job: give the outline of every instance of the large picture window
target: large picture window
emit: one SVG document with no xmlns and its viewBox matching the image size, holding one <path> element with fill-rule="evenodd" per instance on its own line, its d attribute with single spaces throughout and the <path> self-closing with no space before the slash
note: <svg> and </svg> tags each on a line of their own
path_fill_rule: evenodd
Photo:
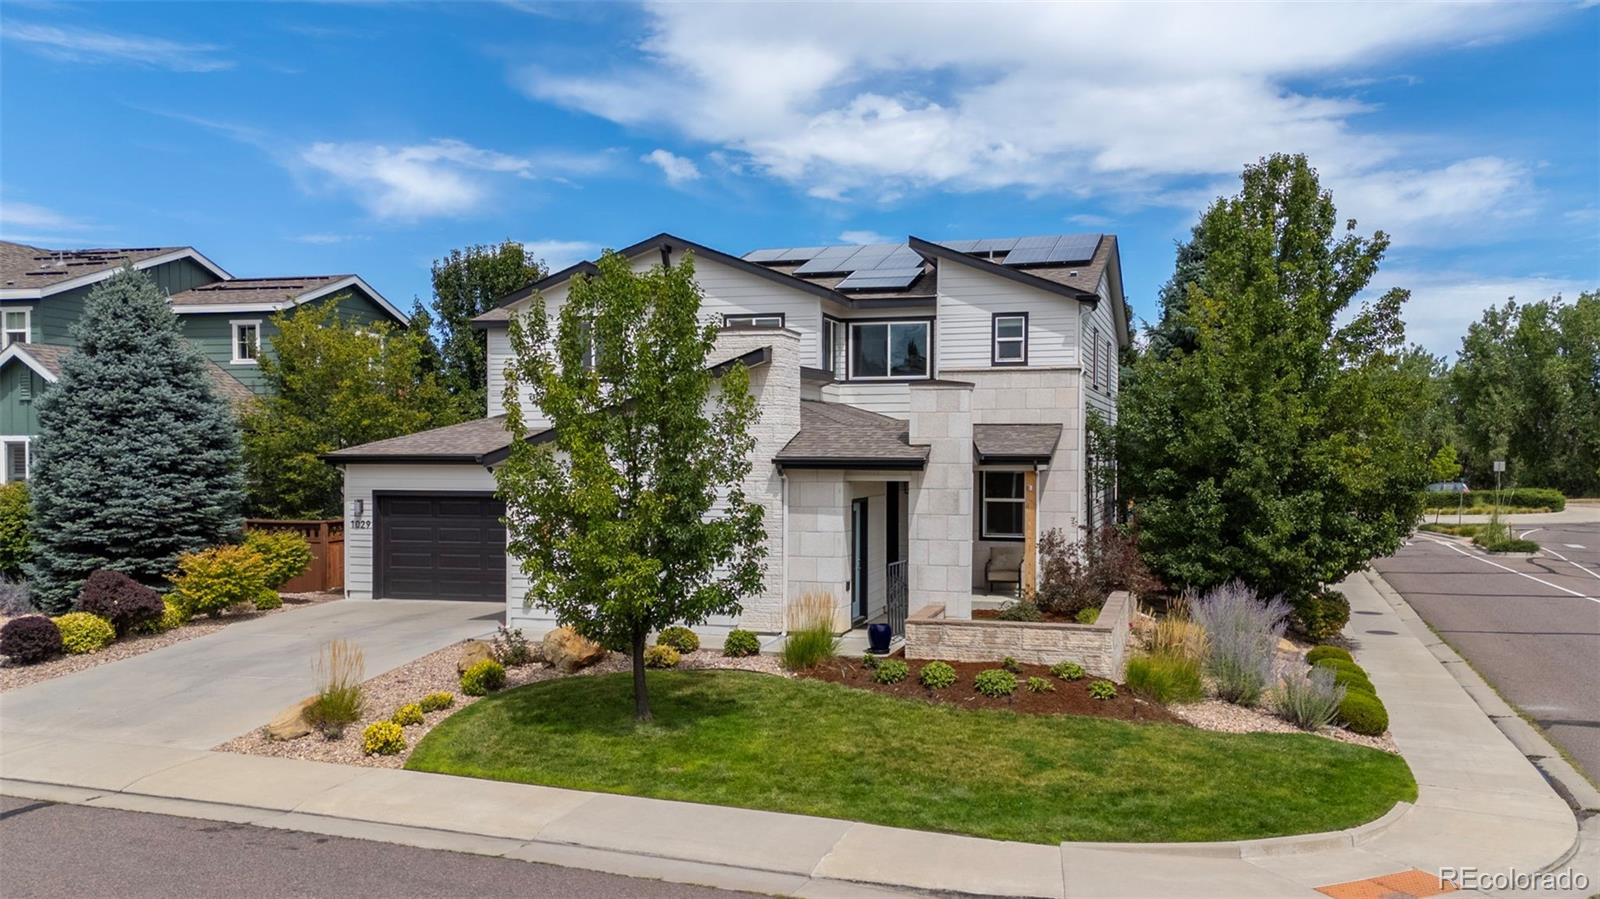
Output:
<svg viewBox="0 0 1600 899">
<path fill-rule="evenodd" d="M 851 323 L 850 377 L 854 379 L 897 378 L 917 379 L 930 377 L 930 321 Z"/>
<path fill-rule="evenodd" d="M 1025 482 L 1023 472 L 1001 471 L 982 472 L 982 537 L 994 539 L 1024 539 Z"/>
</svg>

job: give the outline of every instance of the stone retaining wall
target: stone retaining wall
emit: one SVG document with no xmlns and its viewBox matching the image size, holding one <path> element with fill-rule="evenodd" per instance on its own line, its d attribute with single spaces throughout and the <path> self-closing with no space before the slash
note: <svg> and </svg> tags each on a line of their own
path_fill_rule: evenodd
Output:
<svg viewBox="0 0 1600 899">
<path fill-rule="evenodd" d="M 906 621 L 905 655 L 911 659 L 939 659 L 955 661 L 998 661 L 1009 655 L 1022 662 L 1050 665 L 1068 659 L 1082 664 L 1088 674 L 1120 681 L 1133 606 L 1131 595 L 1121 591 L 1110 594 L 1095 624 L 947 619 L 943 606 L 925 605 Z"/>
</svg>

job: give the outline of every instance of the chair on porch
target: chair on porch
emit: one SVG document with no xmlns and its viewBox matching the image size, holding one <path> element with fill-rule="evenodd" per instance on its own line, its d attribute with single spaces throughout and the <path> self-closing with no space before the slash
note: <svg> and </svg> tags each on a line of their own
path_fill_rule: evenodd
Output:
<svg viewBox="0 0 1600 899">
<path fill-rule="evenodd" d="M 996 583 L 1006 584 L 1008 592 L 1014 592 L 1020 589 L 1022 577 L 1022 564 L 1023 548 L 1019 546 L 1005 546 L 1003 547 L 992 547 L 985 568 L 985 575 L 990 591 L 994 592 Z"/>
</svg>

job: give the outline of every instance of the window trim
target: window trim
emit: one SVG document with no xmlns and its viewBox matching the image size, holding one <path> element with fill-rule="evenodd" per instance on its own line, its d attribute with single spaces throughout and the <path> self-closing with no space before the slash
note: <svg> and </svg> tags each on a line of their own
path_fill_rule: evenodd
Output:
<svg viewBox="0 0 1600 899">
<path fill-rule="evenodd" d="M 773 327 L 782 328 L 786 327 L 786 313 L 782 312 L 774 313 L 748 313 L 722 314 L 722 327 L 726 328 L 737 327 L 755 327 L 768 328 Z M 759 324 L 754 320 L 776 318 L 778 323 L 774 325 L 765 325 Z"/>
<path fill-rule="evenodd" d="M 848 366 L 849 332 L 848 321 L 823 313 L 820 340 L 821 363 L 820 368 L 838 376 L 837 354 L 842 348 L 846 354 L 846 368 Z M 841 332 L 837 335 L 833 334 L 836 327 Z"/>
<path fill-rule="evenodd" d="M 1091 354 L 1089 369 L 1091 388 L 1097 390 L 1101 389 L 1100 374 L 1100 338 L 1097 326 L 1091 326 L 1089 330 L 1089 343 Z"/>
<path fill-rule="evenodd" d="M 1026 540 L 1026 504 L 1027 484 L 1025 471 L 1014 469 L 980 470 L 979 488 L 980 500 L 980 539 L 998 541 L 1021 542 Z M 989 503 L 1016 503 L 1024 510 L 1019 520 L 1021 530 L 1014 534 L 992 532 L 989 523 Z M 991 498 L 988 493 L 988 480 L 991 475 L 1013 475 L 1017 477 L 1021 486 L 1021 496 Z"/>
<path fill-rule="evenodd" d="M 0 349 L 15 343 L 20 343 L 24 345 L 31 343 L 32 322 L 31 317 L 32 307 L 23 307 L 14 309 L 6 308 L 0 311 Z M 5 328 L 5 318 L 12 314 L 23 314 L 23 322 L 22 332 L 24 336 L 21 341 L 13 341 L 10 336 L 13 329 Z"/>
<path fill-rule="evenodd" d="M 991 315 L 991 365 L 997 367 L 1024 366 L 1028 364 L 1030 329 L 1029 312 L 998 312 Z M 998 329 L 1001 319 L 1020 319 L 1022 323 L 1022 336 L 1018 338 L 1001 338 Z M 1002 339 L 1009 343 L 1020 342 L 1021 352 L 1021 359 L 1002 359 L 999 353 L 1000 343 Z"/>
<path fill-rule="evenodd" d="M 31 479 L 31 437 L 25 436 L 8 436 L 0 437 L 0 451 L 9 450 L 11 444 L 21 444 L 23 455 L 23 465 L 24 473 L 21 481 L 25 483 Z M 0 483 L 11 483 L 9 460 L 0 452 Z"/>
<path fill-rule="evenodd" d="M 935 369 L 934 350 L 934 337 L 935 317 L 918 317 L 868 318 L 846 320 L 846 364 L 847 380 L 869 382 L 907 382 L 931 380 Z M 882 325 L 890 326 L 898 324 L 925 325 L 927 348 L 925 373 L 917 376 L 887 374 L 882 376 L 856 374 L 854 364 L 854 350 L 857 342 L 855 332 L 858 327 Z M 888 333 L 886 329 L 886 366 L 890 365 L 887 351 Z"/>
<path fill-rule="evenodd" d="M 230 349 L 231 363 L 237 365 L 258 365 L 261 351 L 261 331 L 262 319 L 252 320 L 230 320 Z M 240 330 L 244 327 L 253 327 L 255 331 L 255 357 L 245 358 L 239 355 L 240 337 Z"/>
</svg>

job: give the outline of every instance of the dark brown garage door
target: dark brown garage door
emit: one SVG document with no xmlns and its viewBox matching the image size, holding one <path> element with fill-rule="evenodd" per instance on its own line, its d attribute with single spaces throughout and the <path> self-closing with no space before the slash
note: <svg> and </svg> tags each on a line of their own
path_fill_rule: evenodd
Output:
<svg viewBox="0 0 1600 899">
<path fill-rule="evenodd" d="M 377 597 L 383 598 L 504 601 L 506 581 L 506 535 L 501 519 L 505 505 L 488 495 L 468 494 L 378 496 L 375 540 Z"/>
</svg>

